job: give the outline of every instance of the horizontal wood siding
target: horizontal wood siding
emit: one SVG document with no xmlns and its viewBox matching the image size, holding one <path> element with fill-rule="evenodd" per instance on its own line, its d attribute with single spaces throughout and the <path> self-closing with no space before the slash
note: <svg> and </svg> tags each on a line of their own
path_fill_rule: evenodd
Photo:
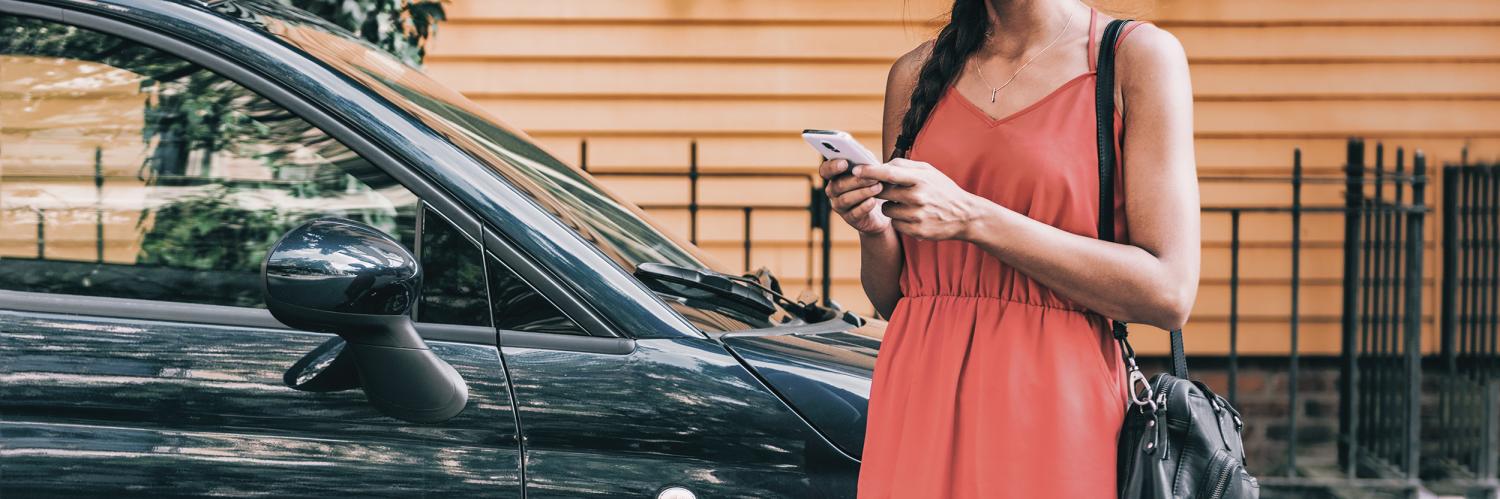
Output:
<svg viewBox="0 0 1500 499">
<path fill-rule="evenodd" d="M 684 177 L 696 142 L 698 167 L 707 174 L 780 173 L 783 177 L 705 177 L 699 194 L 705 205 L 698 228 L 699 245 L 729 268 L 770 266 L 795 293 L 817 276 L 805 204 L 816 158 L 795 136 L 804 127 L 849 129 L 872 149 L 878 146 L 885 75 L 893 58 L 931 36 L 940 25 L 947 2 L 926 0 L 548 0 L 455 0 L 429 51 L 427 71 L 528 133 L 565 161 L 586 166 L 613 188 L 642 205 L 669 230 L 688 233 L 688 186 Z M 1227 175 L 1289 175 L 1293 148 L 1302 147 L 1305 170 L 1312 175 L 1339 175 L 1347 136 L 1357 135 L 1426 151 L 1434 165 L 1456 160 L 1466 145 L 1473 157 L 1500 158 L 1500 3 L 1493 0 L 1322 0 L 1165 0 L 1156 2 L 1106 2 L 1102 8 L 1153 21 L 1182 39 L 1190 60 L 1194 87 L 1198 165 L 1205 206 L 1286 206 L 1292 197 L 1287 184 L 1223 182 Z M 1240 351 L 1274 356 L 1288 350 L 1291 227 L 1287 215 L 1250 213 L 1241 219 Z M 1308 214 L 1303 223 L 1301 350 L 1311 354 L 1337 354 L 1342 255 L 1342 217 Z M 1203 279 L 1189 334 L 1195 353 L 1228 351 L 1229 215 L 1204 213 Z M 835 300 L 862 311 L 871 309 L 858 284 L 858 245 L 853 230 L 837 225 L 832 266 Z M 1437 220 L 1428 222 L 1426 317 L 1430 328 L 1435 297 Z M 1307 204 L 1342 204 L 1343 186 L 1311 183 L 1303 192 Z M 745 261 L 742 204 L 764 205 L 751 216 L 752 252 Z M 1137 334 L 1142 351 L 1164 352 L 1166 335 Z M 657 176 L 611 174 L 657 172 Z"/>
</svg>

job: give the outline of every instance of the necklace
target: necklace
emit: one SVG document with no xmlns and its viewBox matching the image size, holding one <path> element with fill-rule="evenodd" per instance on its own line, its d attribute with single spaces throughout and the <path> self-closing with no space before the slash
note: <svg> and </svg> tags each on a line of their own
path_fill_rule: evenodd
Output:
<svg viewBox="0 0 1500 499">
<path fill-rule="evenodd" d="M 1056 44 L 1067 31 L 1077 13 L 1076 10 L 1068 19 L 1063 28 L 1053 40 L 1024 63 L 1015 72 L 1012 76 L 998 87 L 991 86 L 982 73 L 981 64 L 976 63 L 973 66 L 977 75 L 986 87 L 990 89 L 991 93 L 990 103 L 996 103 L 998 92 L 1007 86 L 1016 79 L 1023 70 L 1054 45 Z M 986 39 L 994 32 L 990 31 L 986 33 Z"/>
</svg>

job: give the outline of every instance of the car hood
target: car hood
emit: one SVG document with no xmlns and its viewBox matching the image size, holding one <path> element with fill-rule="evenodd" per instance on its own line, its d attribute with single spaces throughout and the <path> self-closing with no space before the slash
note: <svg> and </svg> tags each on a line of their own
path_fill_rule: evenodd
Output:
<svg viewBox="0 0 1500 499">
<path fill-rule="evenodd" d="M 856 327 L 840 319 L 804 326 L 726 333 L 720 336 L 721 341 L 776 393 L 836 446 L 856 459 L 862 454 L 869 394 L 876 356 L 884 333 L 885 321 L 868 320 L 863 326 Z"/>
</svg>

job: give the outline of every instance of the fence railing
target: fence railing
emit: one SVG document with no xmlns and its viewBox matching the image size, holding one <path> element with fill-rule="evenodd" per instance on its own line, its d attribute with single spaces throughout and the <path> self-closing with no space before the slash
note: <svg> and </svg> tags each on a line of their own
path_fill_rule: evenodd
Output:
<svg viewBox="0 0 1500 499">
<path fill-rule="evenodd" d="M 1300 291 L 1302 283 L 1301 254 L 1302 247 L 1301 230 L 1304 215 L 1336 215 L 1344 210 L 1338 206 L 1309 206 L 1304 204 L 1303 186 L 1310 183 L 1333 183 L 1341 180 L 1333 177 L 1319 176 L 1310 177 L 1304 174 L 1301 150 L 1293 150 L 1291 176 L 1248 176 L 1244 175 L 1200 176 L 1199 181 L 1206 184 L 1219 183 L 1246 184 L 1251 183 L 1291 185 L 1291 198 L 1289 204 L 1282 206 L 1203 206 L 1202 213 L 1227 213 L 1230 220 L 1230 270 L 1228 282 L 1229 306 L 1226 319 L 1228 331 L 1228 348 L 1226 360 L 1227 396 L 1231 404 L 1239 404 L 1240 370 L 1240 293 L 1242 285 L 1241 266 L 1241 252 L 1243 241 L 1241 222 L 1245 214 L 1284 214 L 1289 218 L 1290 232 L 1290 273 L 1288 281 L 1290 313 L 1288 319 L 1289 336 L 1287 361 L 1286 405 L 1290 408 L 1299 407 L 1301 358 L 1300 339 Z M 1295 477 L 1299 450 L 1297 439 L 1292 438 L 1288 440 L 1282 467 L 1284 473 Z M 1288 410 L 1286 418 L 1287 434 L 1297 435 L 1299 427 L 1298 411 Z"/>
<path fill-rule="evenodd" d="M 1377 145 L 1373 173 L 1366 169 L 1363 141 L 1351 140 L 1348 149 L 1347 174 L 1343 344 L 1340 396 L 1340 463 L 1348 477 L 1419 479 L 1422 390 L 1422 290 L 1426 173 L 1425 155 L 1417 151 L 1408 175 L 1404 150 L 1396 149 L 1394 170 L 1386 170 L 1383 145 Z"/>
<path fill-rule="evenodd" d="M 1438 399 L 1434 417 L 1429 418 L 1432 430 L 1442 436 L 1430 450 L 1432 457 L 1423 467 L 1423 477 L 1497 490 L 1500 476 L 1500 164 L 1480 165 L 1458 164 L 1443 167 L 1442 239 L 1442 286 L 1439 365 L 1431 371 L 1437 376 Z"/>
<path fill-rule="evenodd" d="M 1417 152 L 1412 173 L 1407 175 L 1404 151 L 1397 151 L 1394 170 L 1386 171 L 1383 145 L 1375 145 L 1375 170 L 1365 168 L 1365 142 L 1350 139 L 1343 174 L 1305 175 L 1300 150 L 1293 150 L 1291 176 L 1202 176 L 1200 183 L 1270 183 L 1290 186 L 1291 198 L 1288 206 L 1204 206 L 1203 213 L 1228 213 L 1230 221 L 1230 256 L 1227 371 L 1227 392 L 1232 403 L 1238 403 L 1240 367 L 1241 220 L 1245 214 L 1286 214 L 1289 228 L 1289 262 L 1285 400 L 1283 421 L 1266 421 L 1270 415 L 1248 414 L 1264 425 L 1278 425 L 1286 436 L 1284 458 L 1268 477 L 1271 485 L 1330 483 L 1328 474 L 1310 470 L 1302 464 L 1303 413 L 1302 352 L 1303 221 L 1307 216 L 1343 218 L 1343 264 L 1337 453 L 1341 477 L 1331 481 L 1401 487 L 1415 477 L 1415 468 L 1393 474 L 1391 466 L 1415 465 L 1419 420 L 1406 400 L 1419 400 L 1421 356 L 1422 224 L 1425 213 L 1425 158 Z M 1307 185 L 1341 185 L 1345 188 L 1344 204 L 1336 205 L 1305 204 L 1303 190 Z M 1381 469 L 1359 471 L 1363 461 L 1374 461 L 1365 467 Z"/>
<path fill-rule="evenodd" d="M 699 244 L 700 213 L 714 211 L 739 212 L 742 225 L 742 260 L 745 270 L 753 270 L 753 255 L 755 242 L 752 233 L 756 213 L 773 212 L 805 212 L 809 214 L 806 242 L 808 254 L 805 282 L 809 289 L 816 288 L 824 305 L 831 303 L 832 283 L 831 258 L 832 254 L 831 209 L 820 183 L 812 173 L 722 172 L 705 172 L 699 166 L 698 146 L 696 142 L 689 143 L 689 161 L 687 171 L 593 171 L 589 169 L 587 140 L 580 144 L 580 168 L 599 178 L 624 177 L 672 177 L 685 178 L 688 183 L 688 194 L 686 203 L 639 202 L 642 209 L 685 210 L 688 214 L 688 240 L 694 244 Z M 704 202 L 700 196 L 700 181 L 705 178 L 724 179 L 779 178 L 801 183 L 809 194 L 808 203 L 802 206 L 780 204 Z"/>
</svg>

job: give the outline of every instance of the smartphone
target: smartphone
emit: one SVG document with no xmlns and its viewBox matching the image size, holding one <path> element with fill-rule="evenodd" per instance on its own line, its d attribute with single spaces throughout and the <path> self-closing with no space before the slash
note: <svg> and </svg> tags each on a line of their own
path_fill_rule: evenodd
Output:
<svg viewBox="0 0 1500 499">
<path fill-rule="evenodd" d="M 823 130 L 807 129 L 802 132 L 803 139 L 827 160 L 838 159 L 843 159 L 849 162 L 850 166 L 865 164 L 881 164 L 877 156 L 871 152 L 846 132 L 837 130 Z"/>
</svg>

